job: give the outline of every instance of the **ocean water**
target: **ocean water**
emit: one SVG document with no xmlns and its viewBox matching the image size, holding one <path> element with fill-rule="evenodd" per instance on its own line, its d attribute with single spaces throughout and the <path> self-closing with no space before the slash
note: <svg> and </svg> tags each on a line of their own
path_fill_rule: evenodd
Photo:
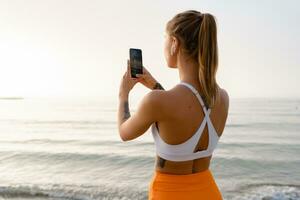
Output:
<svg viewBox="0 0 300 200">
<path fill-rule="evenodd" d="M 145 134 L 135 140 L 127 142 L 122 142 L 117 132 L 117 101 L 111 101 L 100 99 L 71 100 L 61 99 L 26 99 L 22 100 L 0 100 L 0 200 L 6 199 L 63 200 L 71 199 L 82 200 L 108 199 L 137 200 L 146 200 L 150 180 L 154 170 L 155 148 L 149 129 Z M 210 168 L 225 200 L 293 200 L 300 199 L 300 99 L 231 99 L 227 125 L 212 159 Z M 135 112 L 133 107 L 130 112 Z"/>
</svg>

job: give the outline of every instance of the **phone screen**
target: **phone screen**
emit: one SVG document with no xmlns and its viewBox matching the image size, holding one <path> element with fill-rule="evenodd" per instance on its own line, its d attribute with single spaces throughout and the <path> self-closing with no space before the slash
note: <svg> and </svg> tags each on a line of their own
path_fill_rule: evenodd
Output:
<svg viewBox="0 0 300 200">
<path fill-rule="evenodd" d="M 131 73 L 131 77 L 132 77 L 136 78 L 136 74 L 143 74 L 143 72 L 142 67 L 143 69 L 142 60 L 142 50 L 140 49 L 130 48 L 129 52 L 130 56 L 130 63 Z"/>
</svg>

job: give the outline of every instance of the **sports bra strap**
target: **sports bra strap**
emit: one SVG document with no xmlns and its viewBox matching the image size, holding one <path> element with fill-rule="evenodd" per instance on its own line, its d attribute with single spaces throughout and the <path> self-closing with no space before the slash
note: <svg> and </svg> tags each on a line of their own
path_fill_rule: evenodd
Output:
<svg viewBox="0 0 300 200">
<path fill-rule="evenodd" d="M 192 90 L 192 91 L 196 96 L 198 99 L 202 107 L 206 117 L 208 117 L 211 111 L 210 107 L 209 109 L 206 109 L 206 107 L 203 100 L 202 100 L 201 96 L 198 92 L 191 84 L 181 81 L 179 84 L 183 85 L 187 87 Z"/>
</svg>

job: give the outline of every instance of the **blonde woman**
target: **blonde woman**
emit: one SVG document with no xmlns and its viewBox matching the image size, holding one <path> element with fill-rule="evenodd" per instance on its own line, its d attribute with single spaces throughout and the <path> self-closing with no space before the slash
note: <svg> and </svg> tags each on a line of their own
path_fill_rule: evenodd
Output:
<svg viewBox="0 0 300 200">
<path fill-rule="evenodd" d="M 150 126 L 156 147 L 157 156 L 154 174 L 149 185 L 149 199 L 162 200 L 221 200 L 222 196 L 220 191 L 209 168 L 213 152 L 216 147 L 225 127 L 229 105 L 229 97 L 226 91 L 219 86 L 216 81 L 216 74 L 218 66 L 217 28 L 214 15 L 193 10 L 188 10 L 174 16 L 166 25 L 165 46 L 164 52 L 168 67 L 178 69 L 180 82 L 169 90 L 165 90 L 144 67 L 144 73 L 136 78 L 131 78 L 129 64 L 121 82 L 119 94 L 118 126 L 120 136 L 123 141 L 133 140 L 146 132 Z M 128 96 L 130 91 L 138 81 L 153 90 L 145 95 L 139 105 L 135 114 L 131 116 L 128 104 Z"/>
</svg>

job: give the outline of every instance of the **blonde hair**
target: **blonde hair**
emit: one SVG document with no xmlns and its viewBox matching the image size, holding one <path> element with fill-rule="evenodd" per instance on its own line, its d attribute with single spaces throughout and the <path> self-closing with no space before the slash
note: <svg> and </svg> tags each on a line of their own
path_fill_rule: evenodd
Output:
<svg viewBox="0 0 300 200">
<path fill-rule="evenodd" d="M 179 13 L 172 18 L 167 24 L 166 30 L 168 34 L 176 37 L 180 41 L 181 47 L 184 52 L 198 63 L 199 67 L 199 75 L 198 73 L 199 81 L 201 86 L 204 99 L 206 105 L 210 107 L 215 104 L 218 89 L 216 81 L 216 74 L 218 66 L 218 56 L 217 33 L 217 28 L 216 21 L 214 16 L 208 13 L 203 13 L 203 14 L 198 11 L 193 10 L 190 10 Z"/>
</svg>

